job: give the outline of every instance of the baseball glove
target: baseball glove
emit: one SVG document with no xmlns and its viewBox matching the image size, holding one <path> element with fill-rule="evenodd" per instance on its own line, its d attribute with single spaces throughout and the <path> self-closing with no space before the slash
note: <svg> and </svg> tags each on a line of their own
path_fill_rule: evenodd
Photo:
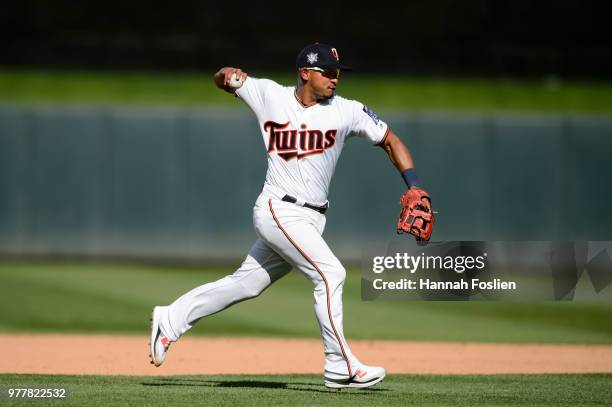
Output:
<svg viewBox="0 0 612 407">
<path fill-rule="evenodd" d="M 432 232 L 434 221 L 434 214 L 431 208 L 431 198 L 425 191 L 417 187 L 411 187 L 400 198 L 401 211 L 397 223 L 397 234 L 408 233 L 415 236 L 416 240 L 423 243 L 429 241 Z"/>
</svg>

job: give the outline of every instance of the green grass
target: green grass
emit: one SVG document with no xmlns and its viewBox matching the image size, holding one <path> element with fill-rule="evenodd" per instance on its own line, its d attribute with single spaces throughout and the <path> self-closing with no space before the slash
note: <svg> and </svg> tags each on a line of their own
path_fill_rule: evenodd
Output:
<svg viewBox="0 0 612 407">
<path fill-rule="evenodd" d="M 401 405 L 434 406 L 460 405 L 465 406 L 509 406 L 524 405 L 543 406 L 610 405 L 610 392 L 612 388 L 612 375 L 595 374 L 591 375 L 513 375 L 465 376 L 391 375 L 371 390 L 331 390 L 324 387 L 320 376 L 306 375 L 274 376 L 202 376 L 148 377 L 70 376 L 24 375 L 0 375 L 0 387 L 66 388 L 69 396 L 59 403 L 64 406 L 103 405 L 127 406 L 156 405 L 251 405 L 332 406 L 336 405 L 365 406 L 397 406 Z M 22 401 L 12 401 L 3 396 L 1 405 L 24 405 Z M 56 405 L 54 400 L 35 400 L 35 405 Z"/>
<path fill-rule="evenodd" d="M 423 78 L 390 76 L 369 76 L 356 73 L 349 73 L 341 77 L 338 94 L 361 101 L 376 109 L 419 110 L 452 110 L 486 112 L 526 112 L 537 113 L 566 112 L 599 114 L 612 112 L 612 82 L 563 81 L 558 79 L 524 80 L 498 79 Z M 14 103 L 107 104 L 120 104 L 198 106 L 212 105 L 241 106 L 235 99 L 215 88 L 212 82 L 212 73 L 146 73 L 14 70 L 4 69 L 0 71 L 0 101 Z M 290 74 L 280 75 L 251 72 L 254 76 L 272 78 L 285 85 L 293 85 L 296 79 Z"/>
<path fill-rule="evenodd" d="M 147 334 L 149 329 L 148 319 L 151 308 L 157 304 L 168 304 L 178 296 L 194 287 L 232 273 L 231 269 L 206 269 L 125 265 L 41 263 L 6 263 L 0 263 L 0 332 L 65 332 Z M 543 302 L 539 303 L 491 302 L 362 301 L 360 295 L 360 274 L 352 270 L 348 276 L 344 291 L 345 331 L 349 339 L 365 339 L 459 341 L 612 344 L 612 302 L 583 303 L 579 302 Z M 319 330 L 312 310 L 312 284 L 295 269 L 256 299 L 238 304 L 220 313 L 202 320 L 190 331 L 190 335 L 217 336 L 261 336 L 319 338 Z"/>
</svg>

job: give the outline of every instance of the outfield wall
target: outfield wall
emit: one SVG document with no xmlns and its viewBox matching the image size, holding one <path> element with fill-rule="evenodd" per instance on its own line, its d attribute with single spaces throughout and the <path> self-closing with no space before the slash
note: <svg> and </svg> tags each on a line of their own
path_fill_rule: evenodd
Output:
<svg viewBox="0 0 612 407">
<path fill-rule="evenodd" d="M 266 162 L 264 146 L 251 113 L 245 109 L 149 109 L 110 107 L 88 108 L 18 107 L 0 106 L 0 254 L 163 257 L 222 259 L 242 257 L 256 237 L 252 227 L 251 208 L 264 180 Z M 612 240 L 612 165 L 612 118 L 547 116 L 459 115 L 436 113 L 379 113 L 412 150 L 422 180 L 440 213 L 433 237 L 440 240 L 469 240 L 502 239 L 533 240 L 568 239 Z M 364 140 L 352 139 L 346 146 L 332 184 L 326 234 L 331 247 L 344 258 L 358 258 L 364 243 L 397 239 L 394 228 L 403 183 L 381 149 L 369 146 Z"/>
</svg>

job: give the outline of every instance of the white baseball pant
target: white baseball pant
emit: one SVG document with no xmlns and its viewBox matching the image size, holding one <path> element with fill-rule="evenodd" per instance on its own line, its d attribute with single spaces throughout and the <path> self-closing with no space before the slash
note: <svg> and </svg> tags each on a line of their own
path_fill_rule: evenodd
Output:
<svg viewBox="0 0 612 407">
<path fill-rule="evenodd" d="M 255 230 L 259 237 L 239 269 L 233 274 L 216 281 L 197 287 L 175 300 L 167 309 L 167 315 L 161 321 L 162 332 L 172 340 L 176 340 L 193 326 L 199 319 L 218 312 L 234 304 L 257 296 L 273 283 L 295 267 L 305 274 L 314 285 L 314 307 L 324 344 L 325 362 L 325 377 L 334 380 L 351 378 L 362 365 L 351 352 L 343 333 L 342 294 L 346 271 L 321 236 L 325 225 L 325 216 L 317 211 L 262 194 L 257 200 L 253 212 Z"/>
</svg>

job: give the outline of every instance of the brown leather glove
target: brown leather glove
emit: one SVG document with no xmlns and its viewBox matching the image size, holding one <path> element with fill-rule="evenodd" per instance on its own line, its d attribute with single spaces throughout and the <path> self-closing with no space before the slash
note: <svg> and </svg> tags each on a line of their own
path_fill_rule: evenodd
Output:
<svg viewBox="0 0 612 407">
<path fill-rule="evenodd" d="M 414 235 L 418 242 L 427 242 L 430 238 L 434 223 L 434 214 L 431 207 L 431 199 L 427 192 L 417 187 L 411 187 L 400 197 L 401 211 L 397 223 L 397 234 L 408 233 Z"/>
</svg>

